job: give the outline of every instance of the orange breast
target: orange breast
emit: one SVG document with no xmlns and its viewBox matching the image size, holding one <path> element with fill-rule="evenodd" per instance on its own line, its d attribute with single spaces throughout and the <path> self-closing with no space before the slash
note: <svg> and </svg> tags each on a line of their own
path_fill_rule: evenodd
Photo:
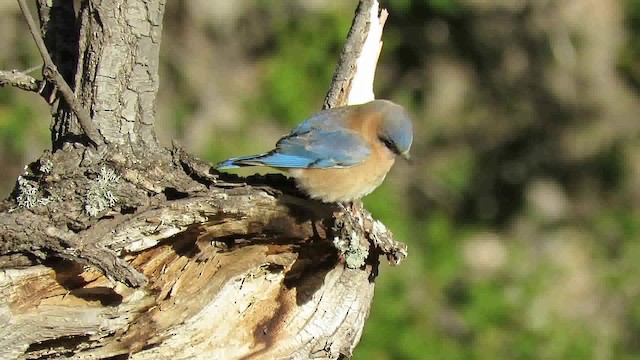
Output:
<svg viewBox="0 0 640 360">
<path fill-rule="evenodd" d="M 298 187 L 307 193 L 311 198 L 318 199 L 324 202 L 348 202 L 362 197 L 370 193 L 381 184 L 394 162 L 395 158 L 392 153 L 385 148 L 377 146 L 372 146 L 372 153 L 366 160 L 355 166 L 348 168 L 322 169 L 290 169 L 289 172 L 296 180 Z"/>
<path fill-rule="evenodd" d="M 289 173 L 295 178 L 299 188 L 307 193 L 310 197 L 327 202 L 346 202 L 361 198 L 371 192 L 380 185 L 395 161 L 395 155 L 384 146 L 377 136 L 377 131 L 380 125 L 382 114 L 361 108 L 351 115 L 347 127 L 361 135 L 369 145 L 371 149 L 371 153 L 368 158 L 359 164 L 348 168 L 322 169 L 289 169 Z"/>
</svg>

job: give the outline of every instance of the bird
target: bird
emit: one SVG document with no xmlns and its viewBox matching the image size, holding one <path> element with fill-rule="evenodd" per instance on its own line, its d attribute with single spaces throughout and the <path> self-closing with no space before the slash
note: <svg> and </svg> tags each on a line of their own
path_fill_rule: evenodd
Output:
<svg viewBox="0 0 640 360">
<path fill-rule="evenodd" d="M 273 150 L 259 154 L 232 158 L 218 163 L 216 169 L 221 170 L 249 166 L 265 166 L 283 170 L 295 180 L 296 186 L 311 198 L 327 203 L 349 203 L 368 195 L 382 183 L 398 156 L 410 161 L 409 153 L 413 139 L 413 127 L 411 118 L 403 107 L 391 101 L 379 99 L 362 104 L 325 109 L 312 115 L 280 139 Z"/>
</svg>

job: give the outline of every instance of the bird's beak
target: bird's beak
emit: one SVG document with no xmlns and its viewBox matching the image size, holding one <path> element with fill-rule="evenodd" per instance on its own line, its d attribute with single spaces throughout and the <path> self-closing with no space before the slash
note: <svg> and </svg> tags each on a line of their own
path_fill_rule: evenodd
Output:
<svg viewBox="0 0 640 360">
<path fill-rule="evenodd" d="M 408 151 L 407 152 L 401 153 L 400 156 L 404 159 L 411 164 L 412 164 L 411 156 L 410 155 Z"/>
</svg>

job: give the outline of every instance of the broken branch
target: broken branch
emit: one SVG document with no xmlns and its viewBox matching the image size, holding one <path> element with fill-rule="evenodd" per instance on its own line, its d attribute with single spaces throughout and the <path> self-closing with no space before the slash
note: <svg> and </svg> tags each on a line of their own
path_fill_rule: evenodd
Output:
<svg viewBox="0 0 640 360">
<path fill-rule="evenodd" d="M 104 140 L 97 130 L 87 112 L 79 103 L 76 98 L 73 91 L 59 72 L 50 55 L 47 49 L 39 29 L 36 24 L 26 4 L 25 0 L 18 0 L 19 5 L 28 25 L 37 47 L 44 61 L 43 74 L 44 78 L 55 86 L 78 119 L 80 125 L 84 132 L 94 145 L 98 146 L 104 144 Z"/>
</svg>

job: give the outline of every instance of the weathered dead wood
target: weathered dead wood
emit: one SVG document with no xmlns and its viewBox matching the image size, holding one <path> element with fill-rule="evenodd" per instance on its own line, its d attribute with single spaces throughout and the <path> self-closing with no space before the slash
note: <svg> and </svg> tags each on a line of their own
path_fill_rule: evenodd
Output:
<svg viewBox="0 0 640 360">
<path fill-rule="evenodd" d="M 0 329 L 0 348 L 11 348 L 18 354 L 28 353 L 30 357 L 42 356 L 52 350 L 49 346 L 33 347 L 34 343 L 58 339 L 73 342 L 78 336 L 83 345 L 74 349 L 74 355 L 103 357 L 132 353 L 141 358 L 162 358 L 203 354 L 203 358 L 230 358 L 262 354 L 267 358 L 320 351 L 326 342 L 338 348 L 326 350 L 335 357 L 342 350 L 349 348 L 362 329 L 354 327 L 354 317 L 362 317 L 359 298 L 370 299 L 374 286 L 369 280 L 370 270 L 348 269 L 341 265 L 331 242 L 326 239 L 332 225 L 324 223 L 331 218 L 331 207 L 288 195 L 275 196 L 238 187 L 232 190 L 172 201 L 142 212 L 115 227 L 109 246 L 124 255 L 124 259 L 148 278 L 148 286 L 136 290 L 106 279 L 100 272 L 63 260 L 23 270 L 7 270 L 1 274 L 0 294 L 7 302 L 3 305 L 4 315 L 14 325 Z M 318 324 L 333 327 L 329 335 Z M 37 327 L 24 326 L 35 321 L 39 322 Z M 89 329 L 92 339 L 85 338 Z"/>
<path fill-rule="evenodd" d="M 207 359 L 279 359 L 336 358 L 349 355 L 359 340 L 372 299 L 379 255 L 384 254 L 395 265 L 406 256 L 406 246 L 393 241 L 391 233 L 365 210 L 356 207 L 346 214 L 341 208 L 308 200 L 283 176 L 241 178 L 216 172 L 175 145 L 171 151 L 158 146 L 152 133 L 154 96 L 157 88 L 157 52 L 164 1 L 93 2 L 82 2 L 79 18 L 82 25 L 79 42 L 80 55 L 75 88 L 81 103 L 92 110 L 92 119 L 107 145 L 96 149 L 69 142 L 74 120 L 61 113 L 54 121 L 55 141 L 63 141 L 55 153 L 47 153 L 27 168 L 10 199 L 0 204 L 0 323 L 0 358 L 19 359 L 65 358 L 92 359 L 109 357 L 139 359 L 198 358 Z M 375 1 L 361 1 L 347 43 L 332 89 L 340 96 L 326 98 L 330 107 L 373 98 L 372 85 L 384 16 L 380 19 Z M 353 255 L 363 256 L 364 265 L 351 269 Z M 124 79 L 106 74 L 125 74 Z"/>
</svg>

